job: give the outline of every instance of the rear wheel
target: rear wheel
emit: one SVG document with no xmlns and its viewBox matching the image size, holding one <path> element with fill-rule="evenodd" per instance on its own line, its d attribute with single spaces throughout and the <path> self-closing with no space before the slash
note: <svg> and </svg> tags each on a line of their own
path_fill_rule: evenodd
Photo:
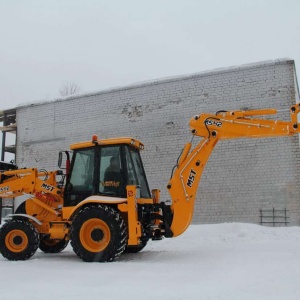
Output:
<svg viewBox="0 0 300 300">
<path fill-rule="evenodd" d="M 71 244 L 75 253 L 84 261 L 91 262 L 106 262 L 116 260 L 125 249 L 127 241 L 127 231 L 125 223 L 119 212 L 107 206 L 98 204 L 99 205 L 91 205 L 86 207 L 79 211 L 72 222 L 71 233 Z"/>
<path fill-rule="evenodd" d="M 9 221 L 2 226 L 0 232 L 0 251 L 4 258 L 15 261 L 18 260 L 26 260 L 30 258 L 36 251 L 38 247 L 39 243 L 39 235 L 36 229 L 29 221 L 20 219 L 16 219 Z"/>
<path fill-rule="evenodd" d="M 65 239 L 60 240 L 48 239 L 42 239 L 44 240 L 40 240 L 39 247 L 39 249 L 45 253 L 58 253 L 64 250 L 67 246 L 69 241 Z"/>
</svg>

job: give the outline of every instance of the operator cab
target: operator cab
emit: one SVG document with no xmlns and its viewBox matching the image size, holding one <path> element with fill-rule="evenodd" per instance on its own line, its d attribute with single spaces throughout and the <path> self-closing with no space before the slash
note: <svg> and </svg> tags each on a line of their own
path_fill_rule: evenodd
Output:
<svg viewBox="0 0 300 300">
<path fill-rule="evenodd" d="M 140 155 L 140 150 L 144 148 L 142 143 L 132 138 L 118 138 L 120 139 L 95 140 L 88 142 L 71 145 L 73 153 L 70 171 L 67 181 L 65 191 L 65 206 L 74 206 L 88 197 L 92 195 L 97 195 L 109 197 L 126 198 L 126 185 L 136 185 L 140 186 L 141 198 L 151 198 L 148 184 Z"/>
</svg>

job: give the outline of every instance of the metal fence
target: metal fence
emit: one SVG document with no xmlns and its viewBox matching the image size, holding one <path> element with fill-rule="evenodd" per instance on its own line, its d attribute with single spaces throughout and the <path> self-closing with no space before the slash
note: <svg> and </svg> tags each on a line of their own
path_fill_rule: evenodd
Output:
<svg viewBox="0 0 300 300">
<path fill-rule="evenodd" d="M 262 225 L 266 224 L 275 226 L 277 225 L 281 226 L 283 225 L 287 226 L 288 223 L 290 223 L 288 213 L 290 211 L 285 208 L 283 209 L 277 209 L 273 208 L 273 209 L 266 210 L 268 209 L 260 209 L 260 222 L 258 222 Z"/>
</svg>

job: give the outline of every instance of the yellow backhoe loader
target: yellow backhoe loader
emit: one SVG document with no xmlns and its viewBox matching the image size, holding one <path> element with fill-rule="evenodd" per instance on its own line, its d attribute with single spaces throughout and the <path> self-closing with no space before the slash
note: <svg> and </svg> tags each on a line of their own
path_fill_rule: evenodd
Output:
<svg viewBox="0 0 300 300">
<path fill-rule="evenodd" d="M 56 253 L 62 251 L 70 241 L 74 251 L 84 262 L 104 262 L 116 260 L 123 252 L 138 252 L 145 247 L 149 239 L 157 240 L 179 236 L 188 228 L 192 219 L 197 190 L 201 175 L 212 151 L 219 140 L 238 138 L 263 138 L 295 135 L 300 132 L 297 116 L 300 110 L 298 103 L 290 108 L 291 121 L 284 121 L 255 118 L 255 116 L 277 114 L 276 109 L 268 109 L 244 111 L 220 111 L 215 114 L 199 114 L 190 120 L 191 135 L 203 138 L 192 150 L 192 143 L 186 143 L 167 187 L 172 201 L 164 201 L 160 199 L 160 193 L 158 189 L 150 191 L 139 151 L 144 150 L 144 144 L 133 138 L 120 138 L 100 140 L 95 134 L 90 141 L 70 145 L 72 160 L 69 151 L 59 152 L 59 164 L 60 170 L 51 172 L 39 171 L 35 168 L 0 171 L 0 197 L 14 198 L 25 194 L 29 195 L 29 199 L 19 206 L 15 214 L 10 216 L 0 230 L 0 253 L 9 260 L 25 260 L 30 258 L 38 248 L 47 253 Z M 65 154 L 66 158 L 65 172 L 62 171 L 62 158 Z"/>
</svg>

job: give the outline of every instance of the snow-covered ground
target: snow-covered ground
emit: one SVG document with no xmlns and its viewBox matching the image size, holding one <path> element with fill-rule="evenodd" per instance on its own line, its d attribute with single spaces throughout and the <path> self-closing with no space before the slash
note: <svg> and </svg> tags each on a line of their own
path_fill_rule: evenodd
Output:
<svg viewBox="0 0 300 300">
<path fill-rule="evenodd" d="M 159 242 L 150 242 L 144 250 L 137 254 L 124 254 L 117 262 L 100 264 L 96 263 L 85 263 L 79 260 L 70 247 L 60 254 L 45 254 L 38 252 L 30 260 L 23 262 L 10 262 L 0 256 L 0 300 L 25 300 L 29 299 L 50 300 L 57 299 L 61 300 L 132 299 L 154 300 L 161 299 L 198 299 L 258 300 L 275 299 L 285 300 L 300 299 L 300 227 L 271 228 L 250 224 L 228 223 L 215 225 L 193 225 L 182 236 L 172 239 L 165 239 Z"/>
</svg>

